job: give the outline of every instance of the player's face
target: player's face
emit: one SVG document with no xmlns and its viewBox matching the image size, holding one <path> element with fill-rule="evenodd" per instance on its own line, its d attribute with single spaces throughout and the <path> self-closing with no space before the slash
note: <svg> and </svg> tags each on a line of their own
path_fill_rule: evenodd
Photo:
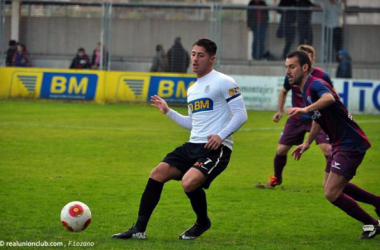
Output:
<svg viewBox="0 0 380 250">
<path fill-rule="evenodd" d="M 213 67 L 213 64 L 215 60 L 215 56 L 211 56 L 207 53 L 205 47 L 196 45 L 192 48 L 191 59 L 193 71 L 195 73 L 196 73 L 198 78 L 199 78 L 205 75 L 211 71 Z"/>
<path fill-rule="evenodd" d="M 300 85 L 304 76 L 304 68 L 302 68 L 296 56 L 295 56 L 291 58 L 287 58 L 285 64 L 286 70 L 286 74 L 291 85 Z"/>
</svg>

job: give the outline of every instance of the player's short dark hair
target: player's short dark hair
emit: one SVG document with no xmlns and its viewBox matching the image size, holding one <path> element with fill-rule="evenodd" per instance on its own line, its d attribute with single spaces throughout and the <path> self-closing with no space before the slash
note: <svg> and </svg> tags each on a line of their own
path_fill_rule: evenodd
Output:
<svg viewBox="0 0 380 250">
<path fill-rule="evenodd" d="M 308 71 L 310 74 L 311 70 L 311 63 L 310 59 L 308 55 L 305 51 L 301 51 L 297 50 L 299 51 L 294 51 L 289 53 L 287 56 L 287 58 L 290 58 L 297 57 L 299 62 L 301 66 L 301 67 L 306 64 L 308 65 Z"/>
<path fill-rule="evenodd" d="M 216 54 L 217 50 L 217 45 L 212 41 L 208 39 L 201 39 L 197 41 L 193 44 L 193 48 L 195 45 L 204 47 L 206 51 L 210 56 L 214 56 Z"/>
</svg>

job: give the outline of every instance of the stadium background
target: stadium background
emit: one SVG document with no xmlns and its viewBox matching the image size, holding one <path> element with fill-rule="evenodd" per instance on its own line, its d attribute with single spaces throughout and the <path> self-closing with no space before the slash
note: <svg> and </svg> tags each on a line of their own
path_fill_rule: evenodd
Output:
<svg viewBox="0 0 380 250">
<path fill-rule="evenodd" d="M 141 101 L 149 100 L 149 95 L 160 93 L 170 101 L 183 103 L 191 75 L 172 75 L 168 74 L 154 75 L 143 73 L 149 71 L 156 44 L 162 44 L 167 52 L 173 43 L 174 38 L 181 37 L 184 48 L 189 50 L 193 42 L 200 37 L 207 37 L 216 41 L 219 46 L 216 69 L 239 78 L 239 84 L 247 86 L 245 96 L 249 109 L 264 110 L 276 110 L 276 95 L 281 87 L 281 78 L 283 74 L 283 63 L 280 57 L 285 41 L 275 36 L 279 24 L 278 1 L 267 1 L 270 17 L 266 40 L 266 49 L 273 56 L 272 60 L 250 60 L 252 36 L 246 27 L 246 17 L 247 7 L 242 1 L 208 2 L 172 2 L 159 3 L 139 1 L 135 2 L 117 1 L 8 1 L 1 0 L 1 7 L 2 20 L 0 33 L 1 63 L 4 64 L 7 41 L 13 36 L 17 36 L 16 40 L 25 43 L 32 59 L 34 68 L 54 68 L 59 70 L 33 70 L 26 72 L 1 70 L 1 98 L 35 98 L 95 101 L 99 103 L 110 102 Z M 380 38 L 380 5 L 370 1 L 351 1 L 346 1 L 344 17 L 343 48 L 349 51 L 352 58 L 354 80 L 334 80 L 337 89 L 352 113 L 380 114 L 379 84 L 380 74 L 380 50 L 376 49 Z M 311 8 L 312 16 L 313 45 L 316 50 L 316 65 L 322 67 L 334 78 L 337 65 L 333 51 L 332 38 L 325 30 L 325 8 Z M 74 73 L 69 71 L 60 71 L 68 68 L 71 60 L 79 47 L 85 48 L 89 56 L 99 41 L 104 44 L 102 51 L 108 60 L 101 67 L 107 71 Z M 128 78 L 122 72 L 136 72 L 132 78 Z M 48 80 L 59 80 L 64 79 L 65 83 L 52 82 Z M 296 36 L 292 49 L 298 45 Z M 14 11 L 15 6 L 20 6 L 19 12 Z M 88 90 L 94 93 L 85 94 L 89 83 Z M 56 88 L 51 94 L 48 89 Z M 57 72 L 58 76 L 54 77 L 53 72 Z M 253 84 L 258 88 L 249 88 Z M 62 77 L 59 72 L 66 72 Z M 291 105 L 288 97 L 287 105 Z M 14 20 L 15 15 L 20 17 Z M 258 79 L 253 76 L 263 77 Z"/>
<path fill-rule="evenodd" d="M 273 156 L 285 119 L 278 124 L 271 122 L 284 73 L 282 60 L 266 61 L 248 61 L 250 41 L 245 22 L 246 2 L 175 1 L 166 3 L 114 1 L 103 4 L 99 1 L 63 2 L 25 0 L 22 4 L 18 40 L 25 43 L 33 58 L 34 68 L 0 68 L 0 242 L 49 241 L 68 242 L 95 242 L 94 249 L 293 249 L 364 249 L 377 249 L 379 241 L 358 242 L 361 226 L 326 201 L 321 188 L 324 158 L 317 147 L 311 147 L 307 158 L 297 162 L 290 160 L 285 171 L 286 178 L 282 187 L 274 190 L 259 190 L 252 187 L 259 182 L 265 182 L 272 171 Z M 162 43 L 167 51 L 176 36 L 182 36 L 185 49 L 190 50 L 192 42 L 202 36 L 214 38 L 220 47 L 217 69 L 232 75 L 242 88 L 249 111 L 249 120 L 234 137 L 236 144 L 230 166 L 207 193 L 210 205 L 210 215 L 214 223 L 212 230 L 195 242 L 178 242 L 178 233 L 193 222 L 193 214 L 178 182 L 168 183 L 148 229 L 148 242 L 116 241 L 109 238 L 111 234 L 129 228 L 137 212 L 139 200 L 149 172 L 163 155 L 188 139 L 188 131 L 180 128 L 151 107 L 136 105 L 93 105 L 89 103 L 116 103 L 147 102 L 149 95 L 157 93 L 177 103 L 183 103 L 187 87 L 194 81 L 194 74 L 148 73 L 156 43 Z M 356 183 L 375 193 L 379 192 L 378 184 L 380 159 L 379 106 L 380 81 L 379 72 L 379 1 L 347 1 L 349 7 L 345 15 L 345 47 L 353 57 L 354 79 L 333 79 L 338 92 L 358 122 L 370 139 L 372 146 L 358 172 Z M 93 213 L 93 221 L 87 230 L 79 234 L 65 232 L 59 221 L 59 211 L 68 201 L 80 200 L 89 205 Z M 89 54 L 98 41 L 103 41 L 110 56 L 109 69 L 80 71 L 67 69 L 78 47 L 85 47 Z M 328 53 L 331 43 L 322 37 L 321 9 L 313 9 L 314 46 L 317 50 L 317 65 L 335 75 L 336 64 Z M 11 1 L 1 0 L 1 65 L 11 34 Z M 274 35 L 278 25 L 278 16 L 272 12 L 266 41 L 268 50 L 279 58 L 284 43 Z M 175 107 L 182 114 L 186 113 L 186 107 Z M 373 207 L 363 206 L 373 215 Z"/>
</svg>

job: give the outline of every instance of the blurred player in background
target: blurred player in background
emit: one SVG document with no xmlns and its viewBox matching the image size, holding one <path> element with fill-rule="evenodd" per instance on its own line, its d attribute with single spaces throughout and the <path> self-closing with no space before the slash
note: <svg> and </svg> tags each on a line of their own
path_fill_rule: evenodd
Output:
<svg viewBox="0 0 380 250">
<path fill-rule="evenodd" d="M 289 117 L 281 134 L 274 161 L 274 175 L 265 186 L 259 184 L 257 187 L 262 188 L 272 188 L 282 183 L 282 174 L 287 162 L 287 155 L 292 146 L 302 144 L 306 132 L 310 132 L 312 121 L 309 114 L 304 114 L 303 116 L 297 117 Z M 277 123 L 281 119 L 287 95 L 290 89 L 292 92 L 292 107 L 304 107 L 304 103 L 301 90 L 297 85 L 291 85 L 289 82 L 289 78 L 286 74 L 284 81 L 283 88 L 280 90 L 278 102 L 278 110 L 272 120 Z M 331 148 L 328 136 L 321 130 L 316 139 L 316 142 L 320 147 L 327 160 Z M 318 78 L 322 79 L 333 87 L 332 82 L 328 74 L 318 67 L 311 67 L 311 75 Z M 312 65 L 315 63 L 315 51 L 313 47 L 309 45 L 301 45 L 296 48 L 300 51 L 305 51 L 309 57 Z"/>
<path fill-rule="evenodd" d="M 296 160 L 299 160 L 304 152 L 308 149 L 313 141 L 322 129 L 326 132 L 330 139 L 332 150 L 326 165 L 324 183 L 324 190 L 326 198 L 333 204 L 353 218 L 363 223 L 363 232 L 359 239 L 369 239 L 374 237 L 380 233 L 380 222 L 371 216 L 358 205 L 357 201 L 375 206 L 375 211 L 380 218 L 380 197 L 366 191 L 349 182 L 355 175 L 358 168 L 371 145 L 367 137 L 363 131 L 354 120 L 341 101 L 338 95 L 332 87 L 322 80 L 310 75 L 311 63 L 307 54 L 301 51 L 296 51 L 288 54 L 285 64 L 287 76 L 291 85 L 297 85 L 302 90 L 303 98 L 307 107 L 295 107 L 287 109 L 286 112 L 290 117 L 301 116 L 306 114 L 310 114 L 313 121 L 311 130 L 309 135 L 305 142 L 294 149 L 292 154 Z"/>
<path fill-rule="evenodd" d="M 192 50 L 191 59 L 193 70 L 197 75 L 197 82 L 189 88 L 187 93 L 188 115 L 184 116 L 169 108 L 168 104 L 158 96 L 151 96 L 152 105 L 178 124 L 187 129 L 191 130 L 190 140 L 167 155 L 159 165 L 151 171 L 147 185 L 141 199 L 137 222 L 132 228 L 125 232 L 113 235 L 113 237 L 124 239 L 134 238 L 145 239 L 147 225 L 152 213 L 159 201 L 165 183 L 170 180 L 181 180 L 183 189 L 189 199 L 197 218 L 195 224 L 178 237 L 185 240 L 197 238 L 211 227 L 211 222 L 208 216 L 206 196 L 204 189 L 208 189 L 211 183 L 218 175 L 224 171 L 228 164 L 232 150 L 233 142 L 231 135 L 239 129 L 247 120 L 247 113 L 240 90 L 232 78 L 213 69 L 217 47 L 215 43 L 207 39 L 201 39 L 194 43 Z"/>
</svg>

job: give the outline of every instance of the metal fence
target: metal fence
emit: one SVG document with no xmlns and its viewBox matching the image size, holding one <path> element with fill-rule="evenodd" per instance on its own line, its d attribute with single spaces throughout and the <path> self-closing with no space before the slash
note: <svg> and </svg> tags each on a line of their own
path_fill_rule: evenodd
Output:
<svg viewBox="0 0 380 250">
<path fill-rule="evenodd" d="M 327 69 L 336 61 L 332 33 L 327 32 L 326 27 L 325 10 L 321 8 L 280 8 L 276 6 L 260 8 L 261 13 L 268 13 L 269 19 L 264 31 L 264 56 L 260 59 L 260 51 L 252 52 L 254 34 L 247 26 L 247 12 L 258 8 L 244 6 L 213 4 L 192 5 L 176 4 L 138 4 L 86 3 L 78 3 L 46 1 L 22 1 L 19 42 L 25 44 L 35 67 L 68 68 L 79 47 L 84 48 L 90 59 L 96 46 L 100 42 L 101 53 L 100 68 L 108 70 L 149 71 L 157 44 L 161 44 L 166 52 L 173 46 L 175 38 L 180 37 L 184 48 L 189 52 L 193 43 L 200 38 L 210 38 L 218 44 L 218 56 L 216 67 L 246 65 L 265 62 L 268 66 L 282 64 L 283 55 L 294 49 L 301 43 L 309 43 L 315 47 L 317 56 L 315 61 Z M 376 49 L 380 36 L 380 25 L 362 25 L 349 24 L 343 27 L 344 31 L 341 35 L 342 47 L 351 53 L 354 62 L 358 64 L 376 66 L 380 65 L 380 51 Z M 11 5 L 8 1 L 0 0 L 0 12 L 1 16 L 0 33 L 1 66 L 4 65 L 6 51 L 11 31 Z M 380 14 L 380 9 L 346 9 L 346 15 L 371 14 Z M 290 29 L 281 25 L 280 19 L 295 19 Z M 286 10 L 281 18 L 279 11 Z"/>
</svg>

